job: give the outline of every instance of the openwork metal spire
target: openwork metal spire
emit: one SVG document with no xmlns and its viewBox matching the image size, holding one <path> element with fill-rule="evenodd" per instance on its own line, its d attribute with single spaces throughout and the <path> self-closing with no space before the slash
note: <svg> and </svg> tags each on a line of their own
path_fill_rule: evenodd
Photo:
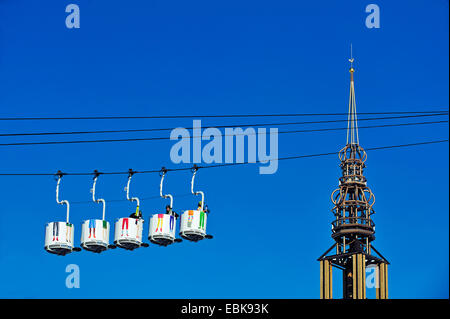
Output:
<svg viewBox="0 0 450 319">
<path fill-rule="evenodd" d="M 367 156 L 363 148 L 359 144 L 358 125 L 357 121 L 356 102 L 355 97 L 354 74 L 355 70 L 353 66 L 354 59 L 352 53 L 352 48 L 351 51 L 351 56 L 349 60 L 350 64 L 350 89 L 349 100 L 348 115 L 347 136 L 346 145 L 340 152 L 339 156 L 342 163 L 341 166 L 345 164 L 344 163 L 347 159 L 353 160 L 357 159 L 361 160 L 361 173 Z"/>
<path fill-rule="evenodd" d="M 363 251 L 370 254 L 370 242 L 374 240 L 375 236 L 374 224 L 370 216 L 374 213 L 373 206 L 375 199 L 373 193 L 367 185 L 367 181 L 363 172 L 367 155 L 363 148 L 359 144 L 356 108 L 355 102 L 353 56 L 349 60 L 351 64 L 350 71 L 351 76 L 348 120 L 347 141 L 347 145 L 339 152 L 340 164 L 342 175 L 339 179 L 339 186 L 332 194 L 332 201 L 334 205 L 332 211 L 336 219 L 333 223 L 333 232 L 332 237 L 337 243 L 337 254 L 355 251 Z"/>
<path fill-rule="evenodd" d="M 334 216 L 332 223 L 332 238 L 336 243 L 318 259 L 321 263 L 321 298 L 327 299 L 332 298 L 332 267 L 343 270 L 343 299 L 366 299 L 365 274 L 365 267 L 379 267 L 380 275 L 378 282 L 381 288 L 377 288 L 377 298 L 387 298 L 387 266 L 389 262 L 374 248 L 372 243 L 375 239 L 375 225 L 371 217 L 375 212 L 373 208 L 376 198 L 368 186 L 364 173 L 365 163 L 367 159 L 367 154 L 359 144 L 354 82 L 353 55 L 350 60 L 350 91 L 347 136 L 347 144 L 339 151 L 340 166 L 342 174 L 339 180 L 339 187 L 332 192 L 331 197 L 333 205 L 332 212 Z M 334 255 L 327 255 L 334 247 L 336 250 Z M 373 255 L 373 249 L 378 256 Z"/>
</svg>

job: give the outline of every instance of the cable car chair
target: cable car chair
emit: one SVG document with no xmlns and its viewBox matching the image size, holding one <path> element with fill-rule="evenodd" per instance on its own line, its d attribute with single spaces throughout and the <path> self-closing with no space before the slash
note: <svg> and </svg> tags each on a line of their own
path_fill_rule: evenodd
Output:
<svg viewBox="0 0 450 319">
<path fill-rule="evenodd" d="M 94 177 L 93 186 L 91 190 L 93 202 L 103 204 L 103 210 L 102 219 L 89 219 L 82 222 L 81 247 L 88 251 L 99 253 L 103 252 L 109 248 L 117 248 L 113 245 L 109 245 L 110 226 L 109 222 L 105 220 L 105 212 L 106 204 L 105 200 L 101 198 L 97 199 L 95 197 L 96 184 L 98 177 L 101 173 L 96 170 L 94 172 Z"/>
<path fill-rule="evenodd" d="M 59 200 L 59 188 L 61 180 L 64 174 L 59 170 L 56 175 L 58 177 L 57 181 L 56 192 L 56 202 L 61 205 L 66 205 L 67 209 L 66 218 L 66 222 L 50 222 L 46 224 L 45 243 L 45 250 L 50 253 L 64 256 L 74 251 L 80 251 L 81 249 L 77 247 L 74 247 L 74 225 L 69 222 L 69 216 L 70 206 L 69 201 L 65 200 Z"/>
<path fill-rule="evenodd" d="M 132 202 L 134 201 L 137 203 L 136 212 L 132 216 L 128 217 L 118 218 L 115 223 L 115 235 L 114 244 L 119 247 L 128 250 L 133 250 L 142 246 L 144 247 L 148 247 L 148 244 L 142 242 L 143 225 L 144 221 L 141 217 L 139 208 L 140 204 L 139 198 L 135 197 L 130 198 L 129 193 L 131 178 L 135 172 L 130 169 L 129 168 L 129 172 L 127 185 L 125 188 L 127 201 L 128 200 Z"/>
<path fill-rule="evenodd" d="M 148 237 L 149 241 L 153 243 L 164 247 L 169 245 L 175 242 L 181 242 L 182 240 L 175 237 L 176 231 L 176 222 L 178 217 L 176 213 L 172 211 L 173 207 L 173 196 L 170 194 L 163 195 L 162 188 L 163 190 L 163 183 L 167 169 L 163 167 L 160 173 L 161 178 L 160 185 L 160 196 L 163 198 L 170 198 L 170 213 L 166 212 L 161 214 L 159 213 L 155 214 L 150 218 L 149 227 L 149 233 Z"/>
<path fill-rule="evenodd" d="M 196 242 L 205 238 L 210 239 L 214 237 L 206 233 L 207 214 L 204 210 L 204 193 L 201 191 L 194 191 L 194 181 L 198 168 L 195 164 L 192 170 L 193 174 L 191 181 L 191 193 L 196 196 L 200 194 L 201 196 L 201 202 L 199 202 L 199 209 L 195 210 L 187 210 L 181 215 L 180 228 L 180 236 L 185 239 L 191 241 Z"/>
</svg>

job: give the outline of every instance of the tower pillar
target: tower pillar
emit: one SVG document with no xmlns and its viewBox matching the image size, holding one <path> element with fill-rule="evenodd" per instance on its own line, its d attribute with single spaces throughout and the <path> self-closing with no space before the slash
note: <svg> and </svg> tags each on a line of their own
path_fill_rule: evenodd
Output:
<svg viewBox="0 0 450 319">
<path fill-rule="evenodd" d="M 323 299 L 331 299 L 333 298 L 332 293 L 332 265 L 329 260 L 321 260 L 320 263 L 320 280 L 321 284 L 320 289 L 320 298 Z"/>
<path fill-rule="evenodd" d="M 380 263 L 378 266 L 378 274 L 377 278 L 378 282 L 377 281 L 376 295 L 376 299 L 388 299 L 388 267 L 387 263 Z"/>
</svg>

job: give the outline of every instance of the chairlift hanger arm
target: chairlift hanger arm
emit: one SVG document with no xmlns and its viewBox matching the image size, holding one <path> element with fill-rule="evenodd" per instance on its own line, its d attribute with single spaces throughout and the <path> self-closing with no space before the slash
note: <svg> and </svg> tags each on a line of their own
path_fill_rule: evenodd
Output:
<svg viewBox="0 0 450 319">
<path fill-rule="evenodd" d="M 98 177 L 101 173 L 96 170 L 94 172 L 93 186 L 92 189 L 92 198 L 94 202 L 99 203 L 101 202 L 103 207 L 102 218 L 102 220 L 105 220 L 105 216 L 106 202 L 104 199 L 100 198 L 96 199 L 95 196 L 96 184 Z"/>
<path fill-rule="evenodd" d="M 164 195 L 162 191 L 163 187 L 163 183 L 165 176 L 166 172 L 167 174 L 167 169 L 164 167 L 162 167 L 160 175 L 161 175 L 160 190 L 160 196 L 163 198 L 169 198 L 170 200 L 170 209 L 173 209 L 173 196 L 170 194 L 166 194 Z"/>
<path fill-rule="evenodd" d="M 59 178 L 57 179 L 56 194 L 56 201 L 57 203 L 62 205 L 66 205 L 67 209 L 66 216 L 66 222 L 69 223 L 69 216 L 70 206 L 69 201 L 65 200 L 59 200 L 59 191 L 60 183 L 62 178 L 65 174 L 60 171 L 58 171 L 55 175 Z"/>
<path fill-rule="evenodd" d="M 194 191 L 194 183 L 196 174 L 199 168 L 197 165 L 194 165 L 194 167 L 192 169 L 193 174 L 191 182 L 191 193 L 194 195 L 198 195 L 200 194 L 202 198 L 201 201 L 201 209 L 203 212 L 204 206 L 204 193 L 201 191 Z"/>
<path fill-rule="evenodd" d="M 131 169 L 129 169 L 128 176 L 128 180 L 127 185 L 125 188 L 126 192 L 126 196 L 127 200 L 131 201 L 131 202 L 135 201 L 137 204 L 137 208 L 141 207 L 140 206 L 140 202 L 138 197 L 131 197 L 130 199 L 129 192 L 131 179 L 135 172 Z"/>
</svg>

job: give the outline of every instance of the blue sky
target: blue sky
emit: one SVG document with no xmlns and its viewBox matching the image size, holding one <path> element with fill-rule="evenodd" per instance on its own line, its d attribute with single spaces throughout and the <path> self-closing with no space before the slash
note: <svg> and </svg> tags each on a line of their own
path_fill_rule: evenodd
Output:
<svg viewBox="0 0 450 319">
<path fill-rule="evenodd" d="M 358 112 L 413 111 L 448 109 L 449 83 L 448 1 L 377 1 L 381 11 L 381 29 L 365 28 L 365 6 L 372 2 L 226 1 L 101 1 L 95 0 L 55 1 L 0 0 L 0 117 L 51 116 L 149 115 L 271 113 L 334 113 L 347 111 L 349 83 L 348 62 L 350 42 L 356 59 L 356 97 Z M 55 180 L 51 177 L 1 177 L 0 250 L 1 298 L 319 298 L 319 265 L 316 259 L 332 244 L 330 223 L 332 219 L 330 194 L 337 186 L 340 171 L 337 155 L 281 162 L 275 175 L 258 175 L 258 165 L 200 170 L 197 187 L 205 191 L 211 211 L 207 229 L 216 237 L 212 240 L 163 248 L 152 246 L 131 252 L 118 249 L 98 255 L 84 251 L 63 257 L 50 255 L 43 250 L 45 222 L 64 219 L 65 209 L 54 202 Z M 375 197 L 376 246 L 391 263 L 389 270 L 389 293 L 392 298 L 449 298 L 448 143 L 421 147 L 368 152 L 366 176 Z M 170 162 L 171 141 L 1 147 L 1 172 L 117 171 L 180 167 Z M 192 126 L 192 120 L 123 120 L 119 121 L 85 121 L 1 122 L 0 133 Z M 359 130 L 362 147 L 371 147 L 448 138 L 448 124 L 442 125 Z M 345 145 L 345 130 L 325 133 L 288 134 L 279 136 L 279 156 L 286 156 L 337 151 Z M 174 195 L 174 210 L 194 209 L 197 199 L 189 194 L 190 172 L 168 173 L 165 188 Z M 67 176 L 62 183 L 62 197 L 73 202 L 90 200 L 91 177 Z M 125 199 L 126 176 L 100 176 L 97 186 L 97 194 L 107 199 Z M 140 197 L 158 196 L 159 178 L 158 174 L 135 175 L 131 192 Z M 71 221 L 76 227 L 75 239 L 79 241 L 81 220 L 101 216 L 100 204 L 72 204 Z M 109 221 L 131 214 L 135 206 L 125 201 L 108 203 L 106 214 Z M 81 29 L 65 28 L 65 5 L 77 2 L 81 11 Z M 80 289 L 65 288 L 66 265 L 77 264 L 80 268 Z M 149 216 L 162 210 L 167 201 L 154 199 L 141 202 L 147 226 Z M 204 125 L 217 125 L 258 123 L 254 119 L 206 119 Z M 1 143 L 42 140 L 42 137 L 1 138 Z M 157 136 L 151 133 L 109 134 L 110 138 Z M 45 140 L 86 139 L 86 137 L 53 137 Z M 282 122 L 283 118 L 263 121 Z M 91 139 L 106 137 L 92 134 Z"/>
</svg>

